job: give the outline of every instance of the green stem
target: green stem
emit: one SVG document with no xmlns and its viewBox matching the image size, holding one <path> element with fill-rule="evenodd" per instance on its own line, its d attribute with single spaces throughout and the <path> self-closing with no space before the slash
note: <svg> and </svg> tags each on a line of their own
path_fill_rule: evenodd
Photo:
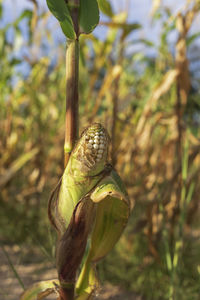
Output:
<svg viewBox="0 0 200 300">
<path fill-rule="evenodd" d="M 66 166 L 70 156 L 71 152 L 78 137 L 78 87 L 79 65 L 79 44 L 78 40 L 70 40 L 67 48 L 66 55 L 66 113 L 65 136 L 65 142 L 64 146 L 65 162 L 65 166 Z"/>
</svg>

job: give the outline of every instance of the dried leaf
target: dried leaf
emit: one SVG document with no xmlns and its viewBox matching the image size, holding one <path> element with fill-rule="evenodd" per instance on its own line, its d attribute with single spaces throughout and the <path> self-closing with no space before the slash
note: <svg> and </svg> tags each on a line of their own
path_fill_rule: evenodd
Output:
<svg viewBox="0 0 200 300">
<path fill-rule="evenodd" d="M 53 280 L 43 281 L 36 283 L 29 288 L 24 292 L 20 298 L 20 300 L 41 300 L 45 298 L 49 295 L 53 293 L 56 293 L 57 287 L 59 283 L 57 279 L 55 279 Z"/>
<path fill-rule="evenodd" d="M 37 148 L 35 148 L 33 149 L 27 153 L 22 154 L 22 155 L 13 162 L 8 170 L 5 171 L 0 177 L 0 187 L 3 187 L 14 175 L 15 177 L 16 172 L 17 172 L 30 160 L 39 152 L 39 149 Z"/>
<path fill-rule="evenodd" d="M 161 5 L 162 0 L 153 0 L 153 4 L 151 12 L 151 15 L 152 17 Z"/>
<path fill-rule="evenodd" d="M 179 74 L 179 70 L 173 69 L 175 70 L 171 70 L 166 73 L 163 78 L 155 88 L 151 97 L 147 102 L 145 106 L 142 114 L 138 122 L 138 124 L 136 130 L 137 135 L 139 136 L 144 127 L 145 123 L 148 118 L 153 106 L 155 105 L 161 96 L 167 92 L 175 81 L 175 80 Z"/>
</svg>

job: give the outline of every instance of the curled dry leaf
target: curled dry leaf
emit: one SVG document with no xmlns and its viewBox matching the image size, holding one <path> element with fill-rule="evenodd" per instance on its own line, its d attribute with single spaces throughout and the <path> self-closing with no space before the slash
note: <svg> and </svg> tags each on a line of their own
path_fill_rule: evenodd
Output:
<svg viewBox="0 0 200 300">
<path fill-rule="evenodd" d="M 57 293 L 59 281 L 57 279 L 53 279 L 53 280 L 42 281 L 34 284 L 29 288 L 21 295 L 20 300 L 41 300 L 45 298 L 49 295 L 53 293 Z"/>
</svg>

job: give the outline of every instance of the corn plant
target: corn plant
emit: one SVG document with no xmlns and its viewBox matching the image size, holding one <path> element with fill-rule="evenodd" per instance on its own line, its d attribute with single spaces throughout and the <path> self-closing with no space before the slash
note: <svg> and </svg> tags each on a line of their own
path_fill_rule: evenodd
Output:
<svg viewBox="0 0 200 300">
<path fill-rule="evenodd" d="M 92 299 L 99 284 L 95 268 L 98 261 L 108 254 L 119 238 L 128 220 L 130 207 L 127 193 L 119 176 L 108 161 L 108 150 L 110 138 L 106 130 L 101 124 L 95 123 L 87 127 L 78 139 L 78 84 L 79 62 L 79 37 L 81 33 L 90 33 L 97 26 L 99 19 L 99 8 L 96 0 L 88 0 L 60 1 L 47 0 L 47 4 L 51 12 L 58 20 L 63 32 L 67 38 L 66 65 L 66 122 L 64 152 L 65 156 L 65 170 L 57 186 L 51 195 L 48 208 L 49 218 L 58 235 L 56 250 L 56 263 L 58 274 L 58 279 L 37 283 L 29 289 L 22 295 L 21 300 L 32 299 L 42 299 L 55 292 L 60 300 L 75 300 Z M 99 1 L 101 6 L 109 3 L 105 1 Z M 79 272 L 80 266 L 83 260 L 82 266 Z"/>
</svg>

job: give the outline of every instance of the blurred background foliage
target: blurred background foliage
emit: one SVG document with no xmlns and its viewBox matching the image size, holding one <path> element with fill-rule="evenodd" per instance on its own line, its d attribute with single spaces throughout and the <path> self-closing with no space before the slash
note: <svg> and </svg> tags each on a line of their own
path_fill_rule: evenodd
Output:
<svg viewBox="0 0 200 300">
<path fill-rule="evenodd" d="M 124 181 L 128 190 L 133 209 L 126 231 L 113 251 L 98 267 L 103 279 L 137 293 L 147 299 L 199 299 L 200 291 L 200 210 L 199 202 L 200 186 L 200 71 L 200 48 L 198 27 L 192 34 L 189 30 L 200 16 L 200 1 L 186 1 L 180 10 L 175 12 L 160 1 L 152 1 L 151 22 L 160 26 L 160 35 L 157 42 L 153 43 L 150 38 L 138 38 L 142 24 L 127 22 L 127 12 L 114 13 L 111 4 L 101 7 L 106 21 L 101 21 L 101 26 L 106 28 L 106 34 L 102 39 L 94 35 L 82 36 L 80 42 L 80 131 L 92 122 L 101 122 L 107 128 L 112 139 L 110 150 L 110 159 Z M 65 46 L 62 42 L 56 45 L 56 57 L 49 50 L 54 43 L 48 12 L 39 10 L 37 1 L 32 1 L 33 10 L 25 10 L 13 22 L 0 27 L 0 225 L 0 244 L 12 245 L 16 244 L 22 247 L 33 245 L 42 248 L 48 256 L 53 257 L 54 234 L 51 230 L 47 216 L 47 200 L 63 171 L 64 116 L 65 108 Z M 132 50 L 131 45 L 144 44 L 148 51 Z M 4 5 L 0 1 L 0 17 L 4 12 Z M 170 42 L 170 35 L 175 36 L 175 42 Z M 152 47 L 157 55 L 149 55 Z M 19 67 L 25 63 L 25 73 Z M 22 24 L 27 30 L 25 39 Z M 15 54 L 23 51 L 22 58 Z M 41 50 L 46 51 L 46 55 L 41 55 Z M 12 30 L 12 39 L 8 37 Z"/>
</svg>

